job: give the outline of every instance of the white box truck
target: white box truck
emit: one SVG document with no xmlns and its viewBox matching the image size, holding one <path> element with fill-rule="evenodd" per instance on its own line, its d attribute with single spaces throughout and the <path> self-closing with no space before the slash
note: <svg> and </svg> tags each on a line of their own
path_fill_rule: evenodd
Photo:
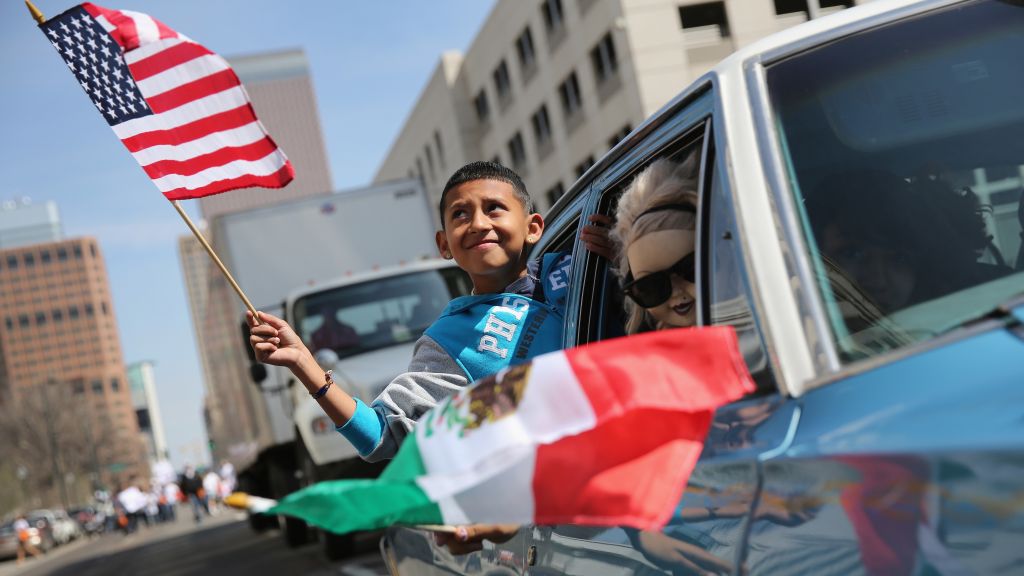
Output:
<svg viewBox="0 0 1024 576">
<path fill-rule="evenodd" d="M 319 356 L 332 363 L 341 386 L 368 403 L 389 380 L 406 369 L 414 340 L 440 312 L 449 299 L 469 290 L 467 281 L 448 279 L 451 274 L 461 275 L 461 271 L 435 259 L 435 210 L 418 180 L 410 179 L 389 182 L 222 216 L 211 223 L 212 243 L 257 309 L 291 319 L 298 313 L 296 328 L 308 338 L 313 338 L 331 300 L 340 320 L 354 327 L 355 344 L 346 347 L 341 340 L 329 341 Z M 247 446 L 246 458 L 237 462 L 240 489 L 260 496 L 279 498 L 310 482 L 330 478 L 375 476 L 381 468 L 363 462 L 287 370 L 254 363 L 243 321 L 237 345 L 245 351 L 234 355 L 242 363 L 249 357 L 248 371 L 254 382 L 244 384 L 250 391 L 257 386 L 259 432 L 250 438 L 210 438 L 217 446 Z M 283 524 L 285 539 L 292 545 L 303 544 L 316 534 L 299 521 L 287 518 Z M 348 541 L 326 538 L 330 557 L 345 553 Z M 253 527 L 259 529 L 277 524 L 277 519 L 252 516 Z M 236 299 L 235 318 L 244 315 L 244 305 Z M 221 454 L 232 460 L 231 449 Z M 316 348 L 312 339 L 306 341 L 312 350 Z"/>
</svg>

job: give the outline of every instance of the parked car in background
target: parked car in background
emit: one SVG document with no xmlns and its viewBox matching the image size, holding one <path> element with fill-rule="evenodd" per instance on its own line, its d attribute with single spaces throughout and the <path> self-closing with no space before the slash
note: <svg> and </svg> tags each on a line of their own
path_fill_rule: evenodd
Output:
<svg viewBox="0 0 1024 576">
<path fill-rule="evenodd" d="M 10 558 L 16 556 L 18 547 L 18 535 L 11 520 L 0 524 L 0 559 Z"/>
<path fill-rule="evenodd" d="M 534 254 L 571 249 L 575 258 L 563 342 L 566 348 L 623 334 L 622 293 L 607 264 L 575 243 L 580 226 L 593 213 L 612 214 L 618 197 L 636 174 L 657 159 L 697 158 L 696 274 L 698 325 L 733 325 L 758 390 L 716 412 L 700 461 L 667 528 L 654 532 L 573 525 L 523 526 L 512 539 L 464 556 L 453 556 L 426 532 L 392 527 L 381 545 L 395 573 L 438 574 L 806 574 L 1019 573 L 1024 563 L 1024 417 L 1024 205 L 1024 105 L 1024 66 L 1024 4 L 1018 0 L 878 0 L 795 27 L 746 47 L 726 59 L 627 137 L 586 173 L 548 214 L 544 239 Z M 637 492 L 653 478 L 637 478 Z"/>
<path fill-rule="evenodd" d="M 102 533 L 105 525 L 105 519 L 104 515 L 100 514 L 94 506 L 89 505 L 87 506 L 76 507 L 68 510 L 68 516 L 74 520 L 79 526 L 84 535 L 92 535 Z"/>
<path fill-rule="evenodd" d="M 82 535 L 82 530 L 76 522 L 70 518 L 63 510 L 57 509 L 40 509 L 31 511 L 27 514 L 27 518 L 30 524 L 37 524 L 41 521 L 46 523 L 50 528 L 53 540 L 58 545 L 67 544 Z"/>
</svg>

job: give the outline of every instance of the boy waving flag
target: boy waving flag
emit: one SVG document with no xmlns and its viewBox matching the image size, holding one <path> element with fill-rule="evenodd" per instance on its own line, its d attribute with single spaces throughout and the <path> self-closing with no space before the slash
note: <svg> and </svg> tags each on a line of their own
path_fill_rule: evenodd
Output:
<svg viewBox="0 0 1024 576">
<path fill-rule="evenodd" d="M 293 167 L 257 119 L 239 79 L 224 59 L 148 15 L 125 10 L 111 10 L 85 2 L 39 25 L 108 124 L 168 200 L 197 198 L 244 187 L 284 187 L 294 176 Z"/>
</svg>

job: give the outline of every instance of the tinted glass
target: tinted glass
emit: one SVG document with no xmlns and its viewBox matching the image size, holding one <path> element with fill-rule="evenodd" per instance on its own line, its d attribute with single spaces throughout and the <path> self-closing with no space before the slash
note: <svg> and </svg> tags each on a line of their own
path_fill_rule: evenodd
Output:
<svg viewBox="0 0 1024 576">
<path fill-rule="evenodd" d="M 706 178 L 710 179 L 710 190 L 707 196 L 707 237 L 706 265 L 707 290 L 709 297 L 708 317 L 711 325 L 728 325 L 734 327 L 744 359 L 760 390 L 775 390 L 775 384 L 768 364 L 766 352 L 752 307 L 748 281 L 743 265 L 743 259 L 736 233 L 737 227 L 731 198 L 722 186 L 722 176 L 718 171 L 721 167 L 717 164 L 705 168 Z"/>
<path fill-rule="evenodd" d="M 414 340 L 437 318 L 451 299 L 469 293 L 472 286 L 463 270 L 452 268 L 412 273 L 375 280 L 316 293 L 298 300 L 294 307 L 294 323 L 303 341 L 314 351 L 330 348 L 342 358 Z"/>
<path fill-rule="evenodd" d="M 806 232 L 841 356 L 847 360 L 866 357 L 936 336 L 986 312 L 1024 289 L 1021 192 L 1024 175 L 1024 107 L 1020 103 L 1024 88 L 1024 3 L 979 0 L 936 11 L 848 37 L 769 66 L 767 77 L 781 144 L 804 220 Z"/>
</svg>

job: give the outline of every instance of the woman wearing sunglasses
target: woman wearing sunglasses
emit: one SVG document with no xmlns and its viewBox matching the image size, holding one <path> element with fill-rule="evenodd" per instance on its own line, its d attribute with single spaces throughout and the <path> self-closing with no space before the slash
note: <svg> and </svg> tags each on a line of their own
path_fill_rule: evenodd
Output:
<svg viewBox="0 0 1024 576">
<path fill-rule="evenodd" d="M 664 158 L 655 161 L 635 178 L 619 199 L 612 236 L 616 248 L 615 264 L 627 297 L 625 305 L 627 315 L 626 332 L 630 334 L 652 328 L 657 330 L 678 327 L 690 327 L 696 324 L 695 239 L 697 194 L 694 173 L 695 162 L 691 159 L 680 164 Z"/>
</svg>

